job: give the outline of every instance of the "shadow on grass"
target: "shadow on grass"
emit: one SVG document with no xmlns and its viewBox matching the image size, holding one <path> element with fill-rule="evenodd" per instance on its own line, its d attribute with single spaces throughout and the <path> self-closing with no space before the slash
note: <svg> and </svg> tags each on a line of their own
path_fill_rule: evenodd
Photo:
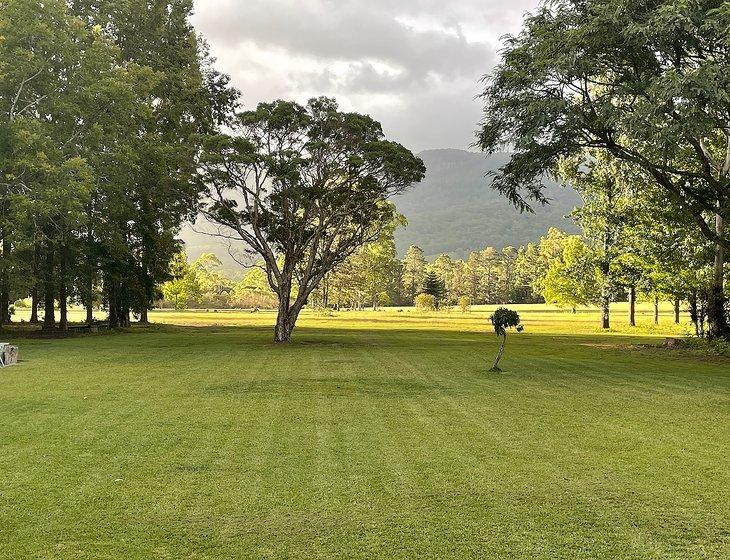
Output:
<svg viewBox="0 0 730 560">
<path fill-rule="evenodd" d="M 11 343 L 52 344 L 85 344 L 132 337 L 138 346 L 140 337 L 150 337 L 149 349 L 175 348 L 192 352 L 201 347 L 198 343 L 191 343 L 191 339 L 201 341 L 205 346 L 219 348 L 238 344 L 242 348 L 263 349 L 290 354 L 298 348 L 333 350 L 377 348 L 439 353 L 449 349 L 480 347 L 477 351 L 487 356 L 498 346 L 498 339 L 485 328 L 484 332 L 403 326 L 371 329 L 359 324 L 321 326 L 297 326 L 290 343 L 273 343 L 273 328 L 269 325 L 178 325 L 154 323 L 145 325 L 134 325 L 125 329 L 92 333 L 75 333 L 59 338 L 49 339 L 38 335 L 39 327 L 26 324 L 6 326 L 0 333 L 0 337 Z M 704 352 L 700 346 L 668 348 L 663 347 L 664 335 L 652 335 L 528 332 L 508 337 L 507 357 L 543 356 L 558 357 L 568 354 L 597 359 L 607 355 L 638 356 L 720 364 L 730 363 L 730 357 Z M 341 358 L 328 362 L 333 365 L 349 363 Z"/>
</svg>

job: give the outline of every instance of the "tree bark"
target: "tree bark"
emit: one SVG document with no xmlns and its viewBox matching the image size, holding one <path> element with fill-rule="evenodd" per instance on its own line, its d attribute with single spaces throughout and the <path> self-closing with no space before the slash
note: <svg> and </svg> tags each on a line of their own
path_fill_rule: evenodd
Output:
<svg viewBox="0 0 730 560">
<path fill-rule="evenodd" d="M 68 246 L 64 243 L 60 250 L 60 268 L 59 291 L 59 308 L 60 312 L 59 323 L 59 330 L 64 331 L 68 331 L 68 294 L 67 287 L 68 281 L 67 277 L 68 267 Z"/>
<path fill-rule="evenodd" d="M 504 352 L 506 341 L 506 333 L 501 336 L 503 336 L 501 344 L 493 365 L 490 371 L 502 371 L 498 366 Z"/>
<path fill-rule="evenodd" d="M 10 323 L 11 319 L 9 310 L 10 302 L 9 270 L 10 264 L 11 243 L 3 231 L 2 250 L 2 274 L 0 280 L 0 324 L 5 324 Z"/>
<path fill-rule="evenodd" d="M 139 323 L 145 325 L 149 323 L 148 316 L 148 309 L 146 304 L 143 304 L 140 309 L 140 314 Z"/>
<path fill-rule="evenodd" d="M 56 326 L 55 321 L 55 300 L 54 263 L 55 252 L 52 241 L 47 242 L 43 276 L 44 302 L 44 312 L 43 331 L 50 331 L 55 330 Z"/>
<path fill-rule="evenodd" d="M 632 285 L 629 287 L 628 302 L 628 322 L 630 326 L 636 326 L 635 312 L 636 306 L 636 287 Z"/>
<path fill-rule="evenodd" d="M 601 291 L 601 321 L 602 329 L 610 329 L 610 314 L 611 292 L 610 263 L 606 260 L 601 265 L 601 272 L 603 276 L 603 281 Z M 603 251 L 608 252 L 608 248 L 607 244 Z"/>
<path fill-rule="evenodd" d="M 40 275 L 39 270 L 41 257 L 39 244 L 37 242 L 34 246 L 34 254 L 32 268 L 33 282 L 31 292 L 31 309 L 30 324 L 36 324 L 39 322 L 38 318 L 39 292 L 38 288 Z"/>
<path fill-rule="evenodd" d="M 38 287 L 34 285 L 31 292 L 31 309 L 30 324 L 36 324 L 39 322 L 38 315 L 39 298 Z"/>
<path fill-rule="evenodd" d="M 714 265 L 712 283 L 709 291 L 707 316 L 708 322 L 708 327 L 707 334 L 710 339 L 727 338 L 730 336 L 730 329 L 728 326 L 725 310 L 724 277 L 725 251 L 723 243 L 715 242 L 715 248 Z M 718 211 L 715 217 L 715 230 L 718 238 L 723 238 L 724 232 L 724 222 L 723 217 L 719 211 Z"/>
<path fill-rule="evenodd" d="M 86 315 L 86 317 L 85 322 L 90 325 L 93 323 L 93 304 L 92 300 L 88 300 L 85 305 Z"/>
<path fill-rule="evenodd" d="M 313 282 L 310 288 L 305 288 L 300 286 L 300 290 L 293 304 L 291 301 L 291 283 L 285 282 L 279 289 L 279 304 L 274 339 L 274 343 L 284 343 L 289 342 L 297 320 L 299 315 L 312 291 L 318 282 Z"/>
<path fill-rule="evenodd" d="M 696 291 L 693 291 L 689 297 L 689 312 L 691 321 L 695 327 L 696 336 L 700 336 L 701 332 L 699 321 L 699 314 L 698 295 Z"/>
<path fill-rule="evenodd" d="M 679 324 L 680 322 L 680 315 L 681 311 L 680 309 L 681 305 L 681 301 L 680 298 L 675 298 L 674 305 L 674 320 L 675 324 Z"/>
<path fill-rule="evenodd" d="M 659 324 L 659 300 L 658 296 L 655 296 L 654 301 L 654 324 L 657 325 Z"/>
</svg>

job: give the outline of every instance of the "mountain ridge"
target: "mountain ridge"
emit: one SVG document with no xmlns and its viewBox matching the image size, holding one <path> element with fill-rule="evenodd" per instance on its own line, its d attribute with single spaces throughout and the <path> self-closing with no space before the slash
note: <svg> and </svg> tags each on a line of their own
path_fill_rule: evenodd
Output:
<svg viewBox="0 0 730 560">
<path fill-rule="evenodd" d="M 547 181 L 547 196 L 552 199 L 549 205 L 535 207 L 535 213 L 521 213 L 504 197 L 490 187 L 491 179 L 487 176 L 490 171 L 496 171 L 509 160 L 509 153 L 499 153 L 489 155 L 455 149 L 435 149 L 419 153 L 427 168 L 427 174 L 423 181 L 395 199 L 396 207 L 409 221 L 408 227 L 397 231 L 396 238 L 398 253 L 402 255 L 410 244 L 419 245 L 430 258 L 442 252 L 458 258 L 465 258 L 469 252 L 489 246 L 499 249 L 509 246 L 519 246 L 539 239 L 551 226 L 570 231 L 576 231 L 575 226 L 567 216 L 580 202 L 580 198 L 572 188 L 560 186 L 553 181 Z"/>
<path fill-rule="evenodd" d="M 455 258 L 466 258 L 469 252 L 489 246 L 501 249 L 507 246 L 517 246 L 538 240 L 552 226 L 568 231 L 576 231 L 574 224 L 566 217 L 580 201 L 576 192 L 567 187 L 562 187 L 548 180 L 547 195 L 552 199 L 549 205 L 535 208 L 535 214 L 520 213 L 507 199 L 491 188 L 488 173 L 496 170 L 508 161 L 510 154 L 502 153 L 489 155 L 450 148 L 423 151 L 418 154 L 425 162 L 427 169 L 425 180 L 393 199 L 398 211 L 408 219 L 408 227 L 396 230 L 396 245 L 400 257 L 411 244 L 420 246 L 429 259 L 443 252 Z M 226 245 L 219 239 L 195 231 L 188 224 L 180 233 L 191 261 L 204 252 L 214 252 L 221 260 L 225 269 L 238 270 L 242 269 L 229 255 Z M 204 230 L 205 226 L 199 219 L 198 230 Z"/>
</svg>

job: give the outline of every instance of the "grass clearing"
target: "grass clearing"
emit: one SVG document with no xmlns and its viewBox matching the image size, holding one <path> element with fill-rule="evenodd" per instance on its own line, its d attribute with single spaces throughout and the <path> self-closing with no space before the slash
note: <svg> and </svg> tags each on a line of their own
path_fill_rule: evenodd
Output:
<svg viewBox="0 0 730 560">
<path fill-rule="evenodd" d="M 727 361 L 640 347 L 660 341 L 651 335 L 679 333 L 664 308 L 660 330 L 649 326 L 649 307 L 641 308 L 641 326 L 627 333 L 596 334 L 596 312 L 572 314 L 538 307 L 513 306 L 521 310 L 527 333 L 508 336 L 503 375 L 487 373 L 499 339 L 487 334 L 486 307 L 470 313 L 342 312 L 333 317 L 305 314 L 290 346 L 271 344 L 272 313 L 156 311 L 150 318 L 167 326 L 61 340 L 20 340 L 22 365 L 0 371 L 0 558 L 104 559 L 304 558 L 528 558 L 553 559 L 726 558 L 730 553 L 730 368 Z"/>
</svg>

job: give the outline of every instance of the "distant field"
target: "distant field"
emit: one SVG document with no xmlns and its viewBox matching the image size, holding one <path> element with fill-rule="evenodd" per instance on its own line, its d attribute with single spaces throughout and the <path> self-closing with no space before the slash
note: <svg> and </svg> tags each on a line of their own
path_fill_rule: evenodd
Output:
<svg viewBox="0 0 730 560">
<path fill-rule="evenodd" d="M 150 319 L 163 325 L 59 340 L 25 339 L 15 330 L 1 335 L 20 345 L 22 364 L 0 371 L 0 558 L 5 559 L 532 559 L 721 559 L 730 557 L 730 361 L 657 348 L 662 336 L 689 328 L 673 324 L 670 306 L 664 306 L 659 329 L 651 326 L 651 306 L 641 306 L 640 327 L 625 330 L 625 310 L 616 305 L 614 323 L 619 332 L 600 335 L 596 310 L 573 314 L 539 306 L 519 306 L 527 332 L 509 337 L 503 375 L 486 372 L 498 342 L 485 323 L 490 309 L 423 315 L 414 311 L 342 312 L 330 317 L 306 312 L 290 346 L 271 344 L 273 313 L 155 311 Z"/>
<path fill-rule="evenodd" d="M 457 309 L 429 313 L 417 311 L 413 308 L 384 308 L 378 311 L 338 311 L 325 314 L 306 310 L 301 315 L 299 326 L 322 328 L 334 327 L 349 329 L 420 329 L 424 327 L 475 332 L 485 331 L 489 326 L 488 316 L 499 306 L 473 306 L 471 312 L 463 313 Z M 602 333 L 599 311 L 595 308 L 580 309 L 574 314 L 569 310 L 541 304 L 528 305 L 507 305 L 519 312 L 528 333 Z M 273 326 L 275 319 L 275 310 L 265 310 L 255 313 L 248 310 L 204 310 L 155 310 L 150 313 L 150 321 L 154 323 L 193 326 Z M 681 324 L 675 326 L 673 308 L 671 304 L 664 302 L 660 305 L 660 322 L 658 326 L 653 325 L 653 304 L 638 303 L 636 313 L 637 327 L 629 327 L 627 323 L 627 303 L 612 304 L 612 328 L 610 333 L 644 335 L 681 335 L 693 332 L 687 313 L 683 312 Z M 70 321 L 82 322 L 85 318 L 85 312 L 79 308 L 70 312 Z M 28 309 L 19 309 L 14 317 L 16 321 L 28 321 L 30 315 Z M 104 319 L 106 314 L 98 311 L 97 318 Z"/>
</svg>

